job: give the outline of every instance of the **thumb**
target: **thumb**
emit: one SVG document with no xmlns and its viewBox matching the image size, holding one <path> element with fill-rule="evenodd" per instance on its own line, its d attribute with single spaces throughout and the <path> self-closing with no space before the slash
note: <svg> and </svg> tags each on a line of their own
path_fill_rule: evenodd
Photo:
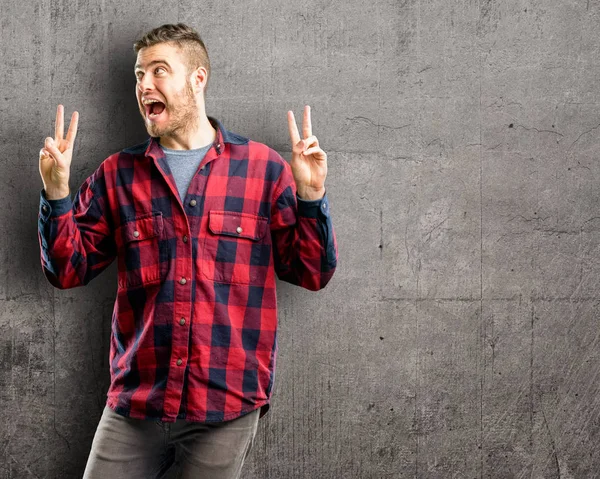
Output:
<svg viewBox="0 0 600 479">
<path fill-rule="evenodd" d="M 51 137 L 47 137 L 45 141 L 45 150 L 47 150 L 50 155 L 56 162 L 56 166 L 60 168 L 64 168 L 68 167 L 65 159 L 63 155 L 57 146 L 55 141 Z"/>
</svg>

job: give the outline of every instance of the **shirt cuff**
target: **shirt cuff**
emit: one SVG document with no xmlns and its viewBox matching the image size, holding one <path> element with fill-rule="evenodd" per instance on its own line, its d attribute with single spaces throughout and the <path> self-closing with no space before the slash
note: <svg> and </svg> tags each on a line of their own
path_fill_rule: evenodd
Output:
<svg viewBox="0 0 600 479">
<path fill-rule="evenodd" d="M 297 194 L 296 196 L 298 207 L 298 212 L 299 216 L 310 218 L 318 218 L 320 217 L 325 219 L 329 217 L 329 203 L 326 192 L 322 199 L 316 200 L 303 200 Z"/>
<path fill-rule="evenodd" d="M 72 210 L 72 201 L 70 195 L 64 198 L 56 200 L 51 200 L 46 198 L 45 192 L 42 188 L 40 195 L 40 215 L 45 221 L 49 218 L 57 217 L 65 214 Z"/>
</svg>

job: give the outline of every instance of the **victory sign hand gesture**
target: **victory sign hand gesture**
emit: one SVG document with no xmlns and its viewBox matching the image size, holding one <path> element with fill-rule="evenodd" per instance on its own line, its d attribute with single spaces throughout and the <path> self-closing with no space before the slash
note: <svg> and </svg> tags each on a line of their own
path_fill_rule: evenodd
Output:
<svg viewBox="0 0 600 479">
<path fill-rule="evenodd" d="M 301 139 L 296 123 L 294 115 L 292 111 L 288 111 L 288 124 L 290 137 L 292 145 L 292 158 L 290 164 L 296 184 L 298 196 L 302 199 L 307 200 L 314 200 L 321 199 L 324 195 L 325 191 L 324 184 L 327 173 L 327 155 L 319 146 L 318 139 L 312 135 L 312 129 L 310 113 L 310 108 L 307 104 L 304 109 L 304 113 L 302 127 L 303 138 Z"/>
<path fill-rule="evenodd" d="M 47 199 L 62 199 L 69 195 L 69 183 L 70 167 L 72 156 L 74 143 L 76 136 L 79 116 L 77 112 L 73 112 L 66 138 L 64 138 L 64 109 L 63 105 L 58 105 L 56 116 L 55 129 L 55 135 L 54 139 L 48 136 L 45 140 L 44 147 L 40 150 L 39 161 L 39 167 Z"/>
</svg>

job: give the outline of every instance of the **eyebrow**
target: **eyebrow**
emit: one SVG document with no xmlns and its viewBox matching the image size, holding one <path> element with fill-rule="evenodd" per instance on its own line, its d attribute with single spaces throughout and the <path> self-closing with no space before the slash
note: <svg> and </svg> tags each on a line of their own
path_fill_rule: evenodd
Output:
<svg viewBox="0 0 600 479">
<path fill-rule="evenodd" d="M 147 66 L 149 68 L 157 64 L 164 64 L 168 67 L 170 68 L 170 67 L 169 63 L 165 60 L 159 59 L 158 60 L 154 60 L 150 62 Z M 141 64 L 136 64 L 134 67 L 134 72 L 136 72 L 143 69 Z"/>
</svg>

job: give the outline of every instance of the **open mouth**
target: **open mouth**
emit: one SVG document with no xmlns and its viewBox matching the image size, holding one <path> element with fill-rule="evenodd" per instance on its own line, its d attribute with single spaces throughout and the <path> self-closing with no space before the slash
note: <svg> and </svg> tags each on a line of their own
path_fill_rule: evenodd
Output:
<svg viewBox="0 0 600 479">
<path fill-rule="evenodd" d="M 151 120 L 155 120 L 165 111 L 166 105 L 159 101 L 154 101 L 144 105 L 146 113 L 146 117 Z"/>
</svg>

